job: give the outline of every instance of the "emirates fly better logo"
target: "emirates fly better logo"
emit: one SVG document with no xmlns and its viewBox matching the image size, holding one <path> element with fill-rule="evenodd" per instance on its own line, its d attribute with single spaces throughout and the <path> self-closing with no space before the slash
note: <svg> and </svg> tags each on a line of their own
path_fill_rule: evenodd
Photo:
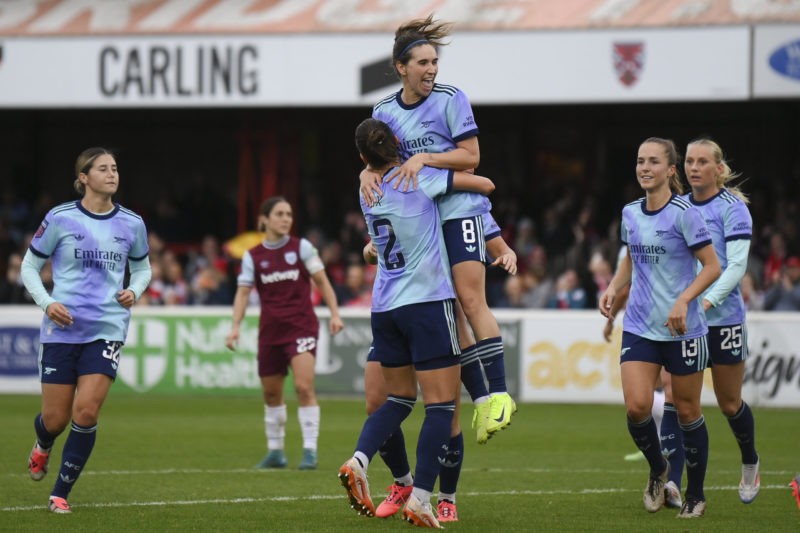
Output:
<svg viewBox="0 0 800 533">
<path fill-rule="evenodd" d="M 644 42 L 630 42 L 626 43 L 613 43 L 613 60 L 615 71 L 620 82 L 627 87 L 631 87 L 637 82 L 645 64 L 645 46 Z"/>
</svg>

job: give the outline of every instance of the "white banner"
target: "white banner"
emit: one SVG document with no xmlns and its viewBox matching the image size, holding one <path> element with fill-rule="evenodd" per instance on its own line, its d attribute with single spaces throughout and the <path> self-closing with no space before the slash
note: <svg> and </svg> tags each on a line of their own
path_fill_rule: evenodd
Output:
<svg viewBox="0 0 800 533">
<path fill-rule="evenodd" d="M 622 403 L 622 397 L 619 366 L 622 320 L 619 316 L 611 343 L 604 342 L 601 332 L 605 320 L 598 313 L 586 311 L 526 312 L 521 326 L 520 367 L 520 398 L 525 402 L 610 403 Z M 750 313 L 747 320 L 749 357 L 746 362 L 746 372 L 743 396 L 752 405 L 791 407 L 800 407 L 800 357 L 797 350 L 797 332 L 800 327 L 800 313 Z M 703 405 L 716 405 L 710 370 L 706 370 L 702 399 Z"/>
<path fill-rule="evenodd" d="M 385 72 L 390 59 L 391 35 L 371 34 L 260 35 L 246 36 L 10 37 L 0 40 L 0 107 L 164 107 L 275 106 L 370 106 L 380 97 L 399 87 L 395 78 Z M 453 36 L 451 45 L 442 48 L 439 81 L 461 87 L 475 104 L 509 104 L 737 100 L 749 98 L 749 64 L 750 32 L 746 26 L 725 28 L 703 28 L 542 32 L 464 32 Z M 684 70 L 699 49 L 713 59 L 687 76 Z"/>
<path fill-rule="evenodd" d="M 753 86 L 753 95 L 758 98 L 785 97 L 800 97 L 800 25 L 776 25 L 774 26 L 757 26 L 754 33 L 753 72 L 754 79 Z"/>
<path fill-rule="evenodd" d="M 622 320 L 618 318 L 612 342 L 606 343 L 602 337 L 603 318 L 595 311 L 539 311 L 493 310 L 503 329 L 509 391 L 522 402 L 551 403 L 622 403 L 619 361 Z M 153 383 L 144 383 L 146 376 L 161 376 L 182 349 L 187 360 L 214 353 L 216 344 L 220 345 L 229 325 L 219 325 L 230 318 L 230 309 L 226 307 L 145 307 L 135 309 L 123 361 L 128 365 L 137 365 L 134 380 L 121 369 L 120 386 L 143 392 L 151 390 Z M 762 313 L 748 314 L 748 343 L 750 354 L 747 360 L 743 396 L 752 405 L 800 408 L 800 356 L 797 351 L 797 332 L 800 327 L 800 313 Z M 0 306 L 0 393 L 38 393 L 39 387 L 37 372 L 38 336 L 42 313 L 36 306 Z M 357 360 L 365 357 L 370 338 L 367 309 L 343 308 L 342 313 L 350 328 L 329 343 L 326 335 L 322 335 L 317 358 L 317 384 L 320 393 L 363 394 L 360 382 L 363 370 Z M 204 347 L 174 348 L 181 343 L 170 343 L 157 339 L 136 338 L 136 332 L 152 332 L 147 320 L 183 316 L 198 321 L 192 337 Z M 710 372 L 707 371 L 702 400 L 705 405 L 716 405 Z M 248 318 L 255 320 L 259 310 L 251 308 Z M 321 308 L 318 313 L 324 321 L 328 315 L 327 309 Z M 338 372 L 343 373 L 342 380 L 330 378 Z M 210 363 L 204 359 L 201 363 L 211 369 Z M 199 321 L 208 320 L 204 330 Z M 161 354 L 168 345 L 170 354 Z M 182 340 L 191 337 L 184 332 Z"/>
</svg>

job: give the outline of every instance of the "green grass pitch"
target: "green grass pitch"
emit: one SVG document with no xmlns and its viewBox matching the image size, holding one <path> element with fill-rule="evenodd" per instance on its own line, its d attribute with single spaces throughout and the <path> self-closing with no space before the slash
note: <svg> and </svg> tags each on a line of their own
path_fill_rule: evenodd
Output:
<svg viewBox="0 0 800 533">
<path fill-rule="evenodd" d="M 350 509 L 336 474 L 341 463 L 351 455 L 364 418 L 363 400 L 321 398 L 322 420 L 318 471 L 297 471 L 302 446 L 295 405 L 290 403 L 286 442 L 290 464 L 286 470 L 259 471 L 252 468 L 265 453 L 261 396 L 142 396 L 111 393 L 103 409 L 94 454 L 70 498 L 73 514 L 55 515 L 45 511 L 56 468 L 41 482 L 30 481 L 25 467 L 27 455 L 34 440 L 32 420 L 40 405 L 38 396 L 0 395 L 0 531 L 173 531 L 247 531 L 306 532 L 410 531 L 411 526 L 399 519 L 363 518 Z M 757 446 L 762 458 L 762 492 L 752 505 L 740 504 L 736 489 L 740 475 L 739 452 L 723 416 L 712 406 L 705 409 L 711 441 L 710 461 L 706 484 L 707 516 L 693 521 L 678 520 L 670 508 L 651 515 L 644 510 L 641 499 L 648 472 L 645 462 L 624 462 L 623 456 L 633 451 L 622 406 L 522 404 L 510 427 L 483 446 L 476 445 L 470 425 L 472 406 L 467 402 L 461 417 L 466 442 L 465 461 L 458 492 L 459 523 L 446 524 L 447 530 L 464 532 L 607 531 L 800 532 L 800 514 L 788 484 L 800 470 L 800 414 L 799 410 L 754 408 L 757 430 Z M 376 457 L 369 470 L 373 497 L 378 503 L 391 481 L 384 464 Z M 411 460 L 423 411 L 419 404 L 405 426 Z M 64 435 L 58 439 L 51 465 L 57 465 Z"/>
</svg>

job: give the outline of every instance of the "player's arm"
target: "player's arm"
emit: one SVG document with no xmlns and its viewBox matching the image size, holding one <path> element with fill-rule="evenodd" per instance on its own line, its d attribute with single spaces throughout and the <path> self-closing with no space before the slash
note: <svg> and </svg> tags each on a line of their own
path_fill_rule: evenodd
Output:
<svg viewBox="0 0 800 533">
<path fill-rule="evenodd" d="M 619 261 L 617 270 L 608 287 L 601 297 L 598 303 L 598 308 L 601 314 L 607 318 L 612 319 L 617 311 L 624 305 L 624 300 L 617 302 L 618 297 L 622 290 L 631 283 L 632 275 L 632 264 L 629 251 L 626 246 L 626 253 Z"/>
<path fill-rule="evenodd" d="M 718 306 L 740 282 L 746 272 L 750 243 L 750 239 L 740 239 L 726 242 L 726 251 L 727 263 L 725 268 L 720 276 L 705 296 L 703 300 L 703 304 L 704 310 Z"/>
<path fill-rule="evenodd" d="M 312 274 L 312 278 L 320 291 L 323 300 L 329 308 L 331 315 L 329 329 L 332 336 L 341 331 L 344 327 L 339 311 L 338 303 L 335 292 L 324 269 L 322 269 Z"/>
<path fill-rule="evenodd" d="M 240 334 L 240 327 L 245 315 L 250 293 L 252 287 L 248 285 L 238 285 L 234 298 L 232 323 L 230 332 L 226 338 L 225 345 L 231 350 L 235 350 Z"/>
<path fill-rule="evenodd" d="M 135 260 L 129 259 L 130 279 L 128 287 L 124 289 L 117 294 L 117 300 L 123 307 L 130 308 L 146 290 L 152 276 L 151 266 L 148 256 L 141 259 Z"/>
<path fill-rule="evenodd" d="M 45 264 L 47 259 L 34 254 L 29 248 L 24 257 L 21 266 L 21 278 L 26 289 L 31 295 L 37 305 L 42 308 L 48 318 L 54 323 L 60 327 L 67 327 L 73 324 L 73 317 L 67 308 L 62 304 L 57 301 L 49 294 L 42 281 L 40 273 Z"/>
<path fill-rule="evenodd" d="M 517 274 L 517 255 L 513 250 L 500 235 L 490 240 L 486 243 L 488 252 L 491 256 L 496 258 L 490 266 L 500 266 L 511 275 Z"/>
<path fill-rule="evenodd" d="M 679 336 L 686 333 L 686 320 L 689 302 L 697 298 L 720 276 L 721 268 L 717 255 L 713 247 L 710 243 L 694 251 L 694 255 L 700 262 L 702 267 L 695 278 L 679 296 L 672 308 L 664 325 L 668 328 L 673 336 Z"/>
<path fill-rule="evenodd" d="M 386 176 L 385 181 L 389 182 L 398 177 L 394 185 L 395 190 L 402 186 L 404 191 L 408 190 L 410 184 L 412 181 L 415 189 L 418 185 L 417 174 L 425 166 L 443 169 L 450 169 L 460 171 L 473 171 L 478 165 L 480 161 L 479 137 L 475 136 L 458 142 L 455 149 L 445 152 L 431 153 L 427 152 L 417 153 L 412 156 L 399 167 Z"/>
<path fill-rule="evenodd" d="M 476 175 L 471 173 L 460 171 L 453 172 L 453 190 L 466 191 L 475 192 L 487 196 L 495 190 L 495 184 L 488 178 Z"/>
</svg>

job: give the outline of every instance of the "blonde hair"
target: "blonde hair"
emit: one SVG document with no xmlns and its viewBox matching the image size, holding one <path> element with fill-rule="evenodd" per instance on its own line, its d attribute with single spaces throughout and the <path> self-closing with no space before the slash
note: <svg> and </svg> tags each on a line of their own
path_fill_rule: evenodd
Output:
<svg viewBox="0 0 800 533">
<path fill-rule="evenodd" d="M 659 144 L 663 147 L 666 154 L 669 165 L 675 166 L 675 173 L 669 176 L 669 186 L 671 191 L 679 195 L 684 193 L 684 190 L 679 171 L 680 155 L 677 150 L 676 144 L 671 139 L 667 139 L 656 137 L 651 137 L 643 141 L 640 146 L 644 144 L 651 143 Z"/>
<path fill-rule="evenodd" d="M 749 204 L 749 199 L 743 191 L 741 191 L 738 185 L 728 183 L 741 177 L 741 174 L 732 170 L 726 161 L 721 147 L 713 140 L 706 138 L 700 138 L 692 141 L 687 146 L 687 151 L 689 146 L 696 145 L 702 145 L 711 149 L 716 164 L 722 165 L 723 169 L 721 173 L 716 177 L 716 186 L 719 188 L 724 188 L 747 204 Z"/>
<path fill-rule="evenodd" d="M 85 195 L 85 184 L 82 183 L 79 178 L 80 174 L 88 174 L 97 158 L 102 155 L 110 155 L 116 159 L 114 155 L 110 150 L 100 147 L 93 147 L 87 149 L 80 153 L 75 162 L 75 179 L 73 183 L 74 190 L 81 196 Z"/>
</svg>

